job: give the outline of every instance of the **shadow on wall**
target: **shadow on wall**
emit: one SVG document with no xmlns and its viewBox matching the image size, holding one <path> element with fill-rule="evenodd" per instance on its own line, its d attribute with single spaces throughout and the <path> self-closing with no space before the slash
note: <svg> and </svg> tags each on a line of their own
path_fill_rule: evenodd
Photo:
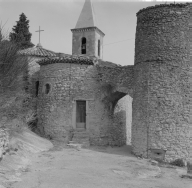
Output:
<svg viewBox="0 0 192 188">
<path fill-rule="evenodd" d="M 115 107 L 114 112 L 114 123 L 113 127 L 116 127 L 118 133 L 116 137 L 117 141 L 118 142 L 119 142 L 119 138 L 117 138 L 117 136 L 120 137 L 123 145 L 128 144 L 126 145 L 131 145 L 131 137 L 132 119 L 132 97 L 131 97 L 128 95 L 126 95 L 118 101 Z"/>
<path fill-rule="evenodd" d="M 111 144 L 109 145 L 116 146 L 121 146 L 126 145 L 126 111 L 124 110 L 120 110 L 122 111 L 114 112 L 113 118 L 113 122 L 111 128 Z"/>
</svg>

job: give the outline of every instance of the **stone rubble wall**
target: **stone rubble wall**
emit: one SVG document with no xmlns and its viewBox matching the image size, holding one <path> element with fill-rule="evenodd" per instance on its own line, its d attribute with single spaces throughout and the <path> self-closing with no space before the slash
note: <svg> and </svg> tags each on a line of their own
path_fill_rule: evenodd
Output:
<svg viewBox="0 0 192 188">
<path fill-rule="evenodd" d="M 179 158 L 187 159 L 189 155 L 190 142 L 189 141 L 190 137 L 189 130 L 190 125 L 189 120 L 189 114 L 190 110 L 189 101 L 190 88 L 189 79 L 189 68 L 190 64 L 189 53 L 189 20 L 190 16 L 189 11 L 189 4 L 170 4 L 172 5 L 157 6 L 141 10 L 137 15 L 138 18 L 137 23 L 135 49 L 134 81 L 133 104 L 133 118 L 132 139 L 133 153 L 147 157 L 149 153 L 150 149 L 165 149 L 166 151 L 165 160 L 170 161 Z"/>
<path fill-rule="evenodd" d="M 113 63 L 100 61 L 98 65 L 97 64 L 98 76 L 98 81 L 99 81 L 101 85 L 111 85 L 115 93 L 115 91 L 117 91 L 122 92 L 131 96 L 132 96 L 133 91 L 133 86 L 134 70 L 134 66 L 131 65 L 127 66 L 122 66 L 114 64 Z"/>
<path fill-rule="evenodd" d="M 191 134 L 190 139 L 190 160 L 192 160 L 192 2 L 190 5 L 190 24 L 189 22 L 190 30 L 190 38 L 189 36 L 190 44 L 190 136 Z"/>
<path fill-rule="evenodd" d="M 9 141 L 9 135 L 7 130 L 2 128 L 0 128 L 0 161 L 1 161 L 3 157 L 6 153 L 8 149 Z"/>
<path fill-rule="evenodd" d="M 113 118 L 113 119 L 110 129 L 110 145 L 113 146 L 121 146 L 126 145 L 126 112 L 125 110 L 121 110 L 119 111 L 114 113 Z"/>
<path fill-rule="evenodd" d="M 148 128 L 147 130 L 148 122 L 148 98 L 149 100 L 148 91 L 148 82 L 149 64 L 147 63 L 140 63 L 135 66 L 134 71 L 134 90 L 133 94 L 132 115 L 132 135 L 131 140 L 133 152 L 137 155 L 142 156 L 147 156 L 148 140 L 147 134 Z"/>
</svg>

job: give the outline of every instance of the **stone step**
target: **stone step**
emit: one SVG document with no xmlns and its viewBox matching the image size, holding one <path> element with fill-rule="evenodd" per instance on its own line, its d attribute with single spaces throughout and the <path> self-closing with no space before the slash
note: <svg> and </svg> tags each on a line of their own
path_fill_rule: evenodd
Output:
<svg viewBox="0 0 192 188">
<path fill-rule="evenodd" d="M 75 138 L 71 141 L 73 141 L 73 143 L 80 143 L 85 142 L 89 142 L 89 138 L 83 139 Z"/>
<path fill-rule="evenodd" d="M 75 130 L 74 134 L 79 135 L 90 135 L 88 133 L 84 131 L 85 132 L 76 132 Z"/>
<path fill-rule="evenodd" d="M 70 143 L 66 145 L 70 147 L 70 148 L 74 148 L 78 150 L 80 150 L 82 148 L 82 144 L 81 144 Z"/>
<path fill-rule="evenodd" d="M 82 128 L 79 128 L 75 129 L 75 132 L 86 132 L 86 129 Z"/>
<path fill-rule="evenodd" d="M 74 138 L 81 138 L 79 139 L 89 138 L 89 135 L 85 135 L 81 134 L 83 135 L 78 135 L 74 134 L 73 137 Z"/>
<path fill-rule="evenodd" d="M 76 141 L 69 141 L 69 144 L 76 144 Z"/>
<path fill-rule="evenodd" d="M 72 137 L 72 142 L 70 143 L 75 144 L 82 144 L 82 147 L 86 147 L 90 146 L 89 137 L 89 133 L 84 129 L 76 129 L 74 132 L 73 139 Z"/>
<path fill-rule="evenodd" d="M 90 143 L 88 142 L 81 142 L 81 143 L 73 141 L 72 143 L 67 144 L 67 146 L 78 149 L 82 148 L 86 148 L 90 146 Z"/>
<path fill-rule="evenodd" d="M 89 134 L 85 131 L 80 131 L 82 132 L 76 131 L 75 130 L 73 137 L 74 138 L 89 138 Z"/>
<path fill-rule="evenodd" d="M 85 129 L 75 129 L 74 132 L 79 133 L 87 133 L 87 130 Z"/>
</svg>

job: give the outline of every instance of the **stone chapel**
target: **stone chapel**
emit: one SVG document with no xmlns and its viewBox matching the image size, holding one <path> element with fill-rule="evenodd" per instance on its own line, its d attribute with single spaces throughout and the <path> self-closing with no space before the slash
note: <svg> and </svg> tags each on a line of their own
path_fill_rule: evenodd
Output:
<svg viewBox="0 0 192 188">
<path fill-rule="evenodd" d="M 71 141 L 84 144 L 99 145 L 122 145 L 126 143 L 126 129 L 124 124 L 115 129 L 115 122 L 114 124 L 113 112 L 118 99 L 126 95 L 126 93 L 120 93 L 108 100 L 108 93 L 112 92 L 112 87 L 107 88 L 99 82 L 98 68 L 99 64 L 107 67 L 110 66 L 114 67 L 118 66 L 112 63 L 107 63 L 102 61 L 103 51 L 103 38 L 105 34 L 95 25 L 95 17 L 91 0 L 86 0 L 76 25 L 74 29 L 71 29 L 72 33 L 72 55 L 60 54 L 56 57 L 41 60 L 37 63 L 41 66 L 39 73 L 39 83 L 40 81 L 38 99 L 38 127 L 42 133 L 51 138 L 55 139 L 55 138 L 63 140 L 67 142 Z M 124 114 L 120 114 L 119 120 L 125 118 L 125 111 Z M 115 101 L 112 105 L 109 100 Z M 115 130 L 109 130 L 113 128 Z"/>
<path fill-rule="evenodd" d="M 32 94 L 37 98 L 37 104 L 38 128 L 41 134 L 52 139 L 57 139 L 62 140 L 67 143 L 69 142 L 80 143 L 86 145 L 103 145 L 120 146 L 126 144 L 127 135 L 130 135 L 132 149 L 134 154 L 144 157 L 154 157 L 168 161 L 180 158 L 187 159 L 192 155 L 192 145 L 190 101 L 190 73 L 191 69 L 190 58 L 190 34 L 191 30 L 190 9 L 191 3 L 175 4 L 165 4 L 144 8 L 137 13 L 137 23 L 135 45 L 135 60 L 134 65 L 122 66 L 109 62 L 103 60 L 103 40 L 105 35 L 101 29 L 97 27 L 91 0 L 86 0 L 76 25 L 72 32 L 72 55 L 61 53 L 56 53 L 45 49 L 39 44 L 34 48 L 23 50 L 20 54 L 29 56 L 29 70 Z M 126 121 L 128 121 L 126 110 L 121 108 L 122 103 L 126 103 L 132 107 L 132 122 L 129 122 L 129 131 L 127 131 Z M 118 109 L 119 101 L 126 96 L 131 97 L 125 102 L 121 102 Z"/>
</svg>

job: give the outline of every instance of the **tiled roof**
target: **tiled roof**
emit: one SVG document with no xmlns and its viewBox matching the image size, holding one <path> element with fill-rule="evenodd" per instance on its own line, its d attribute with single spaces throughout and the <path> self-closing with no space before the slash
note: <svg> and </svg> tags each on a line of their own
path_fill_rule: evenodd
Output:
<svg viewBox="0 0 192 188">
<path fill-rule="evenodd" d="M 50 57 L 41 60 L 37 62 L 40 65 L 54 64 L 57 63 L 66 63 L 79 64 L 94 65 L 94 63 L 95 59 L 93 57 L 87 56 L 75 55 L 61 54 L 63 55 L 59 57 L 55 57 L 49 58 Z"/>
<path fill-rule="evenodd" d="M 37 46 L 30 48 L 19 51 L 19 54 L 24 55 L 32 56 L 43 57 L 56 57 L 57 55 L 58 54 L 54 52 L 43 48 L 41 45 L 42 44 L 38 44 Z"/>
</svg>

